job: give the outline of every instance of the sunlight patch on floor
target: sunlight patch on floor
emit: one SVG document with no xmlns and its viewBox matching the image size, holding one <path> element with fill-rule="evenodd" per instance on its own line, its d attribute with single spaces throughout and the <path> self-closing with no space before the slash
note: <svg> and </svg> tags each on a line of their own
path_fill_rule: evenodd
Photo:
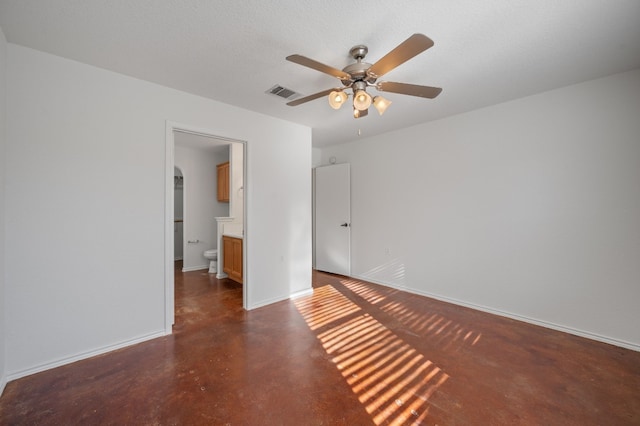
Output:
<svg viewBox="0 0 640 426">
<path fill-rule="evenodd" d="M 449 377 L 440 368 L 378 321 L 330 285 L 314 289 L 314 295 L 293 301 L 310 328 L 315 331 L 318 339 L 347 382 L 376 424 L 385 424 L 396 425 L 419 422 L 427 416 L 429 409 L 428 399 Z"/>
<path fill-rule="evenodd" d="M 387 300 L 389 296 L 397 294 L 399 290 L 387 289 L 379 290 L 354 279 L 340 280 L 344 286 L 372 305 L 376 305 L 383 312 L 392 316 L 400 323 L 406 327 L 413 333 L 433 339 L 434 343 L 443 349 L 447 350 L 466 345 L 475 345 L 481 338 L 481 334 L 467 328 L 462 325 L 435 313 L 431 314 L 423 312 L 418 312 L 408 307 L 400 301 L 394 300 Z"/>
</svg>

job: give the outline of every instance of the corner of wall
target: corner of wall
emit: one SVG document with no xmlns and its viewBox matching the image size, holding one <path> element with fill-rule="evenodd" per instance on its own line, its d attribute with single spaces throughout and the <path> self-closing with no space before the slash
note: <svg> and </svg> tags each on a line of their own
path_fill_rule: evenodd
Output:
<svg viewBox="0 0 640 426">
<path fill-rule="evenodd" d="M 0 28 L 0 272 L 0 309 L 0 396 L 4 390 L 6 383 L 6 355 L 5 296 L 5 278 L 4 274 L 5 268 L 5 236 L 4 232 L 5 214 L 5 178 L 4 174 L 6 169 L 4 165 L 6 161 L 5 157 L 6 137 L 6 113 L 7 97 L 6 90 L 7 44 L 2 28 Z"/>
<path fill-rule="evenodd" d="M 313 149 L 312 147 L 312 168 L 314 168 L 322 164 L 322 150 L 319 148 L 314 147 Z"/>
</svg>

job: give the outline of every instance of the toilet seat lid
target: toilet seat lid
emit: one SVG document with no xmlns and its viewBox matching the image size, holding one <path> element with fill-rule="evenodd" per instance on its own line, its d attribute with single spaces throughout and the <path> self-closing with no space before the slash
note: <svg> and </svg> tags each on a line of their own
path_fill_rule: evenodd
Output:
<svg viewBox="0 0 640 426">
<path fill-rule="evenodd" d="M 217 254 L 218 250 L 216 249 L 209 249 L 211 250 L 207 250 L 203 253 L 205 253 L 205 255 L 212 255 Z"/>
</svg>

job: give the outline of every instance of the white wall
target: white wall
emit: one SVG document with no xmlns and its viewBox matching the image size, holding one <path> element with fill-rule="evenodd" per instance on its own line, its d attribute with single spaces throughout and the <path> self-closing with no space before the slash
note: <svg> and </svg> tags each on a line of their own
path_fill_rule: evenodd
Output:
<svg viewBox="0 0 640 426">
<path fill-rule="evenodd" d="M 533 321 L 640 350 L 640 171 L 640 69 L 509 102 L 372 138 L 323 149 L 323 164 L 332 156 L 351 165 L 352 187 L 352 272 L 357 277 Z"/>
<path fill-rule="evenodd" d="M 163 334 L 165 325 L 164 250 L 165 210 L 165 134 L 167 121 L 208 130 L 219 136 L 247 141 L 247 238 L 245 242 L 249 262 L 246 276 L 248 308 L 287 298 L 293 292 L 311 288 L 311 187 L 309 173 L 311 165 L 311 129 L 8 43 L 6 213 L 6 293 L 7 371 L 10 379 Z"/>
<path fill-rule="evenodd" d="M 322 149 L 318 148 L 312 148 L 312 167 L 316 167 L 322 165 Z"/>
<path fill-rule="evenodd" d="M 229 151 L 226 146 L 224 152 L 214 153 L 200 149 L 179 146 L 181 134 L 176 132 L 175 163 L 182 171 L 184 178 L 184 217 L 183 230 L 184 234 L 183 271 L 189 271 L 208 268 L 210 263 L 203 255 L 205 250 L 217 248 L 217 223 L 214 217 L 229 216 L 229 204 L 217 202 L 217 172 L 216 165 L 229 160 Z M 188 243 L 188 241 L 200 241 L 197 243 Z"/>
<path fill-rule="evenodd" d="M 6 352 L 5 347 L 6 337 L 5 314 L 6 310 L 5 293 L 5 180 L 6 160 L 5 156 L 6 138 L 6 70 L 7 58 L 6 54 L 7 44 L 4 34 L 0 27 L 0 393 L 1 395 L 6 383 Z"/>
<path fill-rule="evenodd" d="M 229 183 L 230 187 L 230 192 L 229 196 L 230 200 L 229 205 L 229 211 L 228 216 L 233 217 L 235 223 L 244 224 L 244 179 L 243 175 L 244 165 L 243 144 L 239 143 L 231 143 L 229 147 L 230 167 L 230 179 Z"/>
</svg>

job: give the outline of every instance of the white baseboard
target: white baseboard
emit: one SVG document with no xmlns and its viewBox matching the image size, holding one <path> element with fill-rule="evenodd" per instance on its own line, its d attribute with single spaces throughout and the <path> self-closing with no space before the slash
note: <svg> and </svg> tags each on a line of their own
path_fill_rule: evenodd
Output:
<svg viewBox="0 0 640 426">
<path fill-rule="evenodd" d="M 188 267 L 184 267 L 182 268 L 182 272 L 189 272 L 196 271 L 204 269 L 209 269 L 209 264 L 205 264 L 207 265 L 201 265 Z"/>
<path fill-rule="evenodd" d="M 257 302 L 247 307 L 247 310 L 251 310 L 259 308 L 279 302 L 287 300 L 289 300 L 289 296 L 284 296 L 282 297 L 277 297 Z"/>
<path fill-rule="evenodd" d="M 0 376 L 0 395 L 1 397 L 3 393 L 7 383 L 7 379 L 5 375 L 4 374 L 1 378 Z"/>
<path fill-rule="evenodd" d="M 508 312 L 447 297 L 407 287 L 395 285 L 379 281 L 373 280 L 370 278 L 354 275 L 353 277 L 362 281 L 366 281 L 402 291 L 426 297 L 488 313 L 532 324 L 582 337 L 589 339 L 640 352 L 640 345 L 625 341 L 557 324 L 536 319 L 521 315 Z"/>
<path fill-rule="evenodd" d="M 69 357 L 61 358 L 57 360 L 39 365 L 31 368 L 8 374 L 6 381 L 8 382 L 37 373 L 48 370 L 92 357 L 133 345 L 167 335 L 163 330 L 116 344 L 107 346 L 91 351 L 86 352 Z"/>
<path fill-rule="evenodd" d="M 289 299 L 295 299 L 301 297 L 308 296 L 313 294 L 313 288 L 311 288 L 303 290 L 290 294 Z"/>
<path fill-rule="evenodd" d="M 250 305 L 247 309 L 248 310 L 256 309 L 262 307 L 275 303 L 283 301 L 297 298 L 305 296 L 312 295 L 313 293 L 313 288 L 303 290 L 292 293 L 288 296 L 282 297 L 277 297 L 269 299 Z"/>
</svg>

